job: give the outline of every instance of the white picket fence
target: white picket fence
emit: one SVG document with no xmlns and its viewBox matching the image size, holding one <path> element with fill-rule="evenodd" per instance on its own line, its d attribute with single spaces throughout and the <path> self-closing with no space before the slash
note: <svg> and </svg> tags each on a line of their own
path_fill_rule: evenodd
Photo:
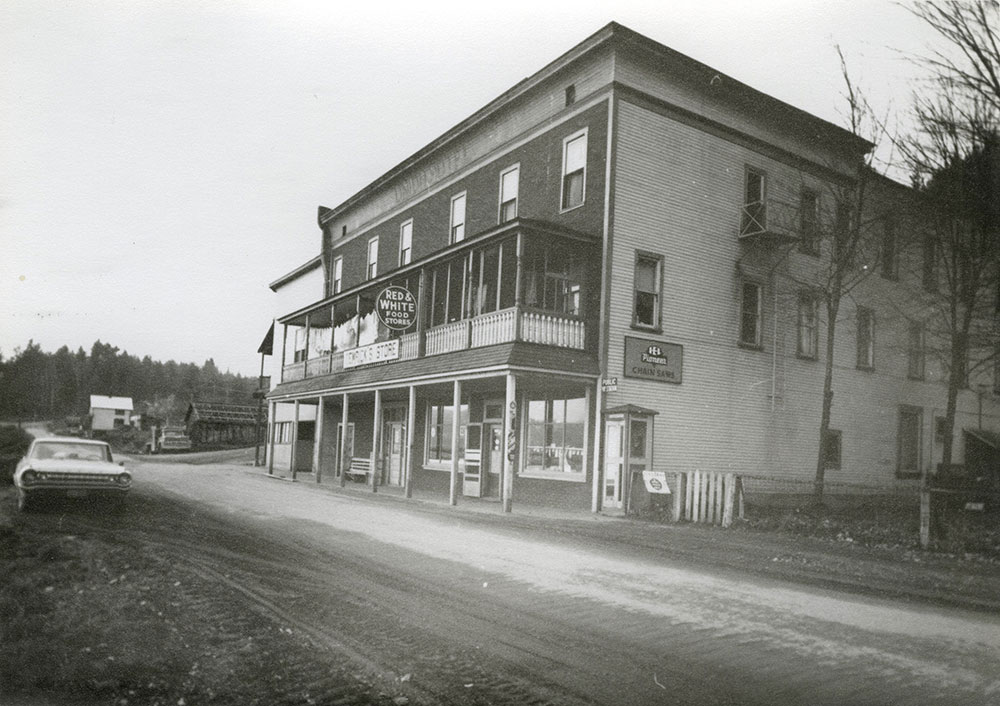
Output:
<svg viewBox="0 0 1000 706">
<path fill-rule="evenodd" d="M 703 523 L 714 524 L 729 527 L 735 517 L 743 519 L 743 496 L 742 479 L 738 475 L 731 473 L 693 471 L 678 473 L 678 479 L 682 487 L 677 489 L 675 500 L 675 519 Z"/>
</svg>

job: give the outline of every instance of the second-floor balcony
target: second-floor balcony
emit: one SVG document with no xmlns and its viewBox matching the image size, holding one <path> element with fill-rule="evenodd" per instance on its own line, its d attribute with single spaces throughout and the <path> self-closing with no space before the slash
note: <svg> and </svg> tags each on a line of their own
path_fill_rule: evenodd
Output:
<svg viewBox="0 0 1000 706">
<path fill-rule="evenodd" d="M 594 313 L 600 278 L 600 249 L 594 240 L 550 231 L 537 225 L 514 223 L 338 295 L 282 319 L 284 325 L 282 383 L 333 374 L 361 366 L 399 362 L 500 344 L 520 342 L 585 351 L 590 344 L 587 324 Z M 412 303 L 413 324 L 390 329 L 384 312 L 387 287 Z"/>
</svg>

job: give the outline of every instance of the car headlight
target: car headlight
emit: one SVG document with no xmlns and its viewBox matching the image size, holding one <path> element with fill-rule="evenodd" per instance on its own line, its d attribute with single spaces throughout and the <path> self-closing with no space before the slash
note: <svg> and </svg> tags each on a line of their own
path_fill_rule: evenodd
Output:
<svg viewBox="0 0 1000 706">
<path fill-rule="evenodd" d="M 30 484 L 34 482 L 38 479 L 37 474 L 33 469 L 29 469 L 22 472 L 21 479 L 22 483 L 26 484 Z"/>
<path fill-rule="evenodd" d="M 128 487 L 131 483 L 132 479 L 130 474 L 126 472 L 122 472 L 116 477 L 116 481 L 119 485 Z"/>
</svg>

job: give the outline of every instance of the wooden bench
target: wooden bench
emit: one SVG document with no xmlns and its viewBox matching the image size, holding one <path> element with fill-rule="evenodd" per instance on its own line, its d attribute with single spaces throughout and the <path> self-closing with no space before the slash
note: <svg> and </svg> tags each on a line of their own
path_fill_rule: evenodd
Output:
<svg viewBox="0 0 1000 706">
<path fill-rule="evenodd" d="M 354 482 L 367 482 L 369 476 L 371 472 L 371 460 L 367 457 L 352 457 L 350 465 L 345 475 Z"/>
</svg>

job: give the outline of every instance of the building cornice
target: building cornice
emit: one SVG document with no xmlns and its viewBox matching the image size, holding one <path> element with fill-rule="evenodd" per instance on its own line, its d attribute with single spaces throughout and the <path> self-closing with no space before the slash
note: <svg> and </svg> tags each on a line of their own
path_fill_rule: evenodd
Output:
<svg viewBox="0 0 1000 706">
<path fill-rule="evenodd" d="M 317 255 L 305 263 L 275 280 L 269 284 L 269 288 L 273 291 L 277 291 L 281 287 L 298 278 L 308 272 L 321 266 L 322 264 L 322 255 Z"/>
</svg>

